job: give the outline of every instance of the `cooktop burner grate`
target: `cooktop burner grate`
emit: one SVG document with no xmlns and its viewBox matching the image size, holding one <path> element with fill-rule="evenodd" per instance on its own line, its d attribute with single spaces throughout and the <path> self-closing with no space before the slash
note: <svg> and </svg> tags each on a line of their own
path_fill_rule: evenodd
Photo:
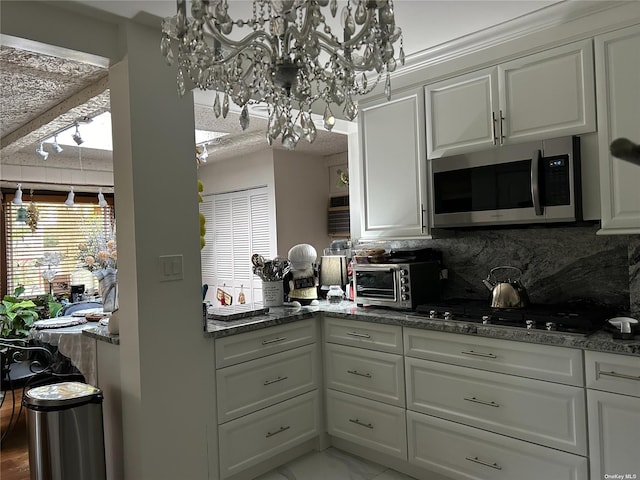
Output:
<svg viewBox="0 0 640 480">
<path fill-rule="evenodd" d="M 556 332 L 588 335 L 603 328 L 607 318 L 611 317 L 611 312 L 603 308 L 578 304 L 533 305 L 520 309 L 499 309 L 488 306 L 485 301 L 477 300 L 456 299 L 450 301 L 421 305 L 416 308 L 416 313 L 430 318 L 446 320 L 457 320 L 469 322 Z"/>
</svg>

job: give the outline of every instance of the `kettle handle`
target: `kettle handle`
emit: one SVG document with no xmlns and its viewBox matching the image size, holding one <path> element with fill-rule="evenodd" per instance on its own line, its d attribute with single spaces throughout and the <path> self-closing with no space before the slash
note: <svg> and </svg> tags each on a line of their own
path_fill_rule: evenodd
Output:
<svg viewBox="0 0 640 480">
<path fill-rule="evenodd" d="M 496 270 L 506 269 L 517 270 L 518 272 L 518 277 L 516 280 L 520 278 L 521 277 L 523 272 L 520 268 L 511 266 L 499 266 L 491 269 L 489 275 L 489 279 L 493 279 L 494 281 L 496 280 L 494 274 Z"/>
</svg>

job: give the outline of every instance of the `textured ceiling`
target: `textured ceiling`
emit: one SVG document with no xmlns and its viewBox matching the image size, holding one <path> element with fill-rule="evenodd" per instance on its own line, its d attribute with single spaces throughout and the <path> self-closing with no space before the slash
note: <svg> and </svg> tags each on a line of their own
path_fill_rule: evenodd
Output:
<svg viewBox="0 0 640 480">
<path fill-rule="evenodd" d="M 3 46 L 0 50 L 0 123 L 1 145 L 0 157 L 3 164 L 37 165 L 40 159 L 33 153 L 41 140 L 83 118 L 95 116 L 109 109 L 108 72 L 106 68 Z M 262 117 L 252 117 L 249 128 L 244 131 L 240 127 L 238 113 L 230 112 L 226 119 L 216 118 L 211 105 L 196 104 L 194 108 L 194 121 L 197 129 L 229 133 L 217 144 L 207 146 L 210 156 L 207 162 L 218 161 L 268 148 L 264 133 L 268 124 Z M 346 136 L 319 130 L 317 139 L 312 145 L 300 140 L 297 150 L 323 156 L 347 151 Z M 80 152 L 78 147 L 67 146 L 61 154 L 49 155 L 47 166 L 74 169 Z M 102 151 L 83 148 L 81 154 L 85 163 L 94 161 L 110 167 L 112 154 Z"/>
</svg>

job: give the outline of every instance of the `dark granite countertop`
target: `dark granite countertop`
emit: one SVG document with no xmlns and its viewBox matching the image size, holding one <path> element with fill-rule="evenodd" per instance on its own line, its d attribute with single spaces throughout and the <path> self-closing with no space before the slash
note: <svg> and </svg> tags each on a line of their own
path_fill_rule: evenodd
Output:
<svg viewBox="0 0 640 480">
<path fill-rule="evenodd" d="M 526 342 L 596 351 L 640 356 L 640 335 L 636 335 L 633 340 L 623 340 L 613 339 L 610 332 L 600 331 L 588 336 L 568 333 L 549 332 L 540 330 L 533 331 L 520 328 L 472 323 L 453 320 L 428 319 L 411 313 L 377 308 L 363 308 L 346 301 L 338 305 L 331 305 L 325 302 L 316 307 L 303 307 L 298 309 L 286 307 L 271 307 L 268 314 L 229 321 L 208 320 L 205 335 L 210 337 L 217 338 L 293 322 L 323 314 L 329 316 L 376 323 L 391 324 L 422 329 Z"/>
</svg>

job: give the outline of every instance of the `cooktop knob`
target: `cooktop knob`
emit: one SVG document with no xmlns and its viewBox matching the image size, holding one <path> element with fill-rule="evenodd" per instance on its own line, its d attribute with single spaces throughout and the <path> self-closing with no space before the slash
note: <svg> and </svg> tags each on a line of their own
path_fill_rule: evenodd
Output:
<svg viewBox="0 0 640 480">
<path fill-rule="evenodd" d="M 402 294 L 401 296 L 401 300 L 404 301 L 408 301 L 409 299 L 409 295 L 407 294 Z"/>
<path fill-rule="evenodd" d="M 444 312 L 444 319 L 447 320 L 452 320 L 453 318 L 453 314 L 450 312 Z"/>
<path fill-rule="evenodd" d="M 490 316 L 485 315 L 483 316 L 482 317 L 482 323 L 485 324 L 489 324 L 491 323 Z"/>
<path fill-rule="evenodd" d="M 556 323 L 552 322 L 546 322 L 546 329 L 550 331 L 554 331 L 557 330 L 557 326 Z"/>
<path fill-rule="evenodd" d="M 529 329 L 535 329 L 536 327 L 536 322 L 532 320 L 526 320 L 526 328 Z"/>
<path fill-rule="evenodd" d="M 430 310 L 429 314 L 429 318 L 433 319 L 437 317 L 437 312 L 434 310 Z"/>
</svg>

